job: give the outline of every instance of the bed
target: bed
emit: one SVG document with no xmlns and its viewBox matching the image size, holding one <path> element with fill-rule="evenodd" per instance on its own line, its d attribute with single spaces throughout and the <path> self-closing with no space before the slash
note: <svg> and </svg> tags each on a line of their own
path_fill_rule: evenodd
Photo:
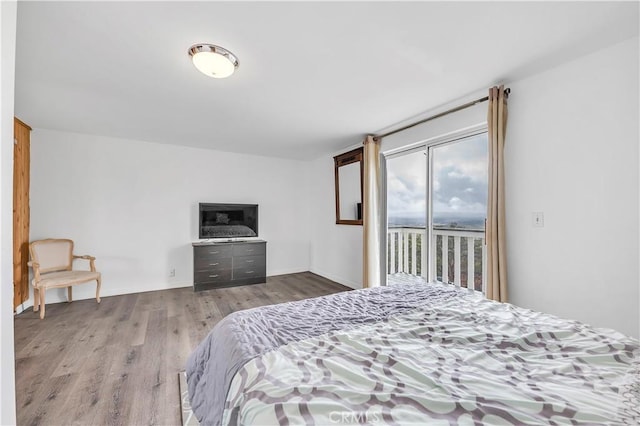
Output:
<svg viewBox="0 0 640 426">
<path fill-rule="evenodd" d="M 444 284 L 405 284 L 349 292 L 235 312 L 219 322 L 189 357 L 186 371 L 191 408 L 202 425 L 236 424 L 444 424 L 640 424 L 640 342 L 619 333 L 488 300 L 475 291 Z"/>
</svg>

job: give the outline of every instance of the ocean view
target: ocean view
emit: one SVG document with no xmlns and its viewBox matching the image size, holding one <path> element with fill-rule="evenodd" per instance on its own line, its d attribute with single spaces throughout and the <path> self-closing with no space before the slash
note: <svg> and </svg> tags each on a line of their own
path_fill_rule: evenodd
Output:
<svg viewBox="0 0 640 426">
<path fill-rule="evenodd" d="M 434 213 L 434 226 L 444 228 L 483 230 L 484 228 L 485 215 L 477 213 L 459 213 L 447 212 L 445 213 Z M 389 227 L 396 227 L 400 226 L 407 227 L 425 227 L 426 220 L 424 216 L 406 215 L 393 215 L 389 214 L 388 223 Z"/>
</svg>

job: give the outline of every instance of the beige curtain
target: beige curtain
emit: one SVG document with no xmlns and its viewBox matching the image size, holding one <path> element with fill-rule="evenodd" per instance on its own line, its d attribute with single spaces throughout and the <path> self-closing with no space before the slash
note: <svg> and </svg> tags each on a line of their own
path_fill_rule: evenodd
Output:
<svg viewBox="0 0 640 426">
<path fill-rule="evenodd" d="M 487 222 L 486 227 L 487 259 L 487 277 L 486 298 L 504 302 L 508 300 L 506 258 L 505 218 L 505 192 L 504 155 L 505 135 L 507 119 L 507 100 L 508 96 L 505 92 L 503 85 L 499 87 L 492 87 L 489 91 L 488 122 L 489 157 Z"/>
<path fill-rule="evenodd" d="M 379 159 L 380 155 L 380 145 L 379 141 L 374 140 L 373 136 L 368 136 L 364 142 L 364 161 L 363 184 L 363 287 L 377 287 L 381 285 L 380 235 L 380 164 Z"/>
</svg>

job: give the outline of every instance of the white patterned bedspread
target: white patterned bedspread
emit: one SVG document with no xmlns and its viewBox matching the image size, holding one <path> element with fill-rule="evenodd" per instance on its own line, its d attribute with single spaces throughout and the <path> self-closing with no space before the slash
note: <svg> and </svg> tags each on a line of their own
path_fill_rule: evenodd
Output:
<svg viewBox="0 0 640 426">
<path fill-rule="evenodd" d="M 639 378 L 640 352 L 638 341 L 614 332 L 487 300 L 471 292 L 461 292 L 461 297 L 393 316 L 387 320 L 289 343 L 251 360 L 240 369 L 233 379 L 227 398 L 222 423 L 263 425 L 282 424 L 415 424 L 419 425 L 528 424 L 640 424 Z"/>
</svg>

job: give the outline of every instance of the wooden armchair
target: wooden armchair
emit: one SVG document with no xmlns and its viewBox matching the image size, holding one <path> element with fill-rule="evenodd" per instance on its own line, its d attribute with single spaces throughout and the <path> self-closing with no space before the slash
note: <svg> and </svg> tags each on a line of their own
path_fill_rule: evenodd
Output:
<svg viewBox="0 0 640 426">
<path fill-rule="evenodd" d="M 73 255 L 73 241 L 68 239 L 45 239 L 30 243 L 29 248 L 31 260 L 28 264 L 33 268 L 34 276 L 32 283 L 34 290 L 34 312 L 40 311 L 40 318 L 43 319 L 45 315 L 45 293 L 47 288 L 55 288 L 68 287 L 68 302 L 72 302 L 72 285 L 93 281 L 97 281 L 96 298 L 97 302 L 100 303 L 101 274 L 95 270 L 95 257 L 86 255 L 82 256 Z M 84 259 L 90 261 L 90 271 L 82 270 L 72 270 L 73 259 Z"/>
</svg>

